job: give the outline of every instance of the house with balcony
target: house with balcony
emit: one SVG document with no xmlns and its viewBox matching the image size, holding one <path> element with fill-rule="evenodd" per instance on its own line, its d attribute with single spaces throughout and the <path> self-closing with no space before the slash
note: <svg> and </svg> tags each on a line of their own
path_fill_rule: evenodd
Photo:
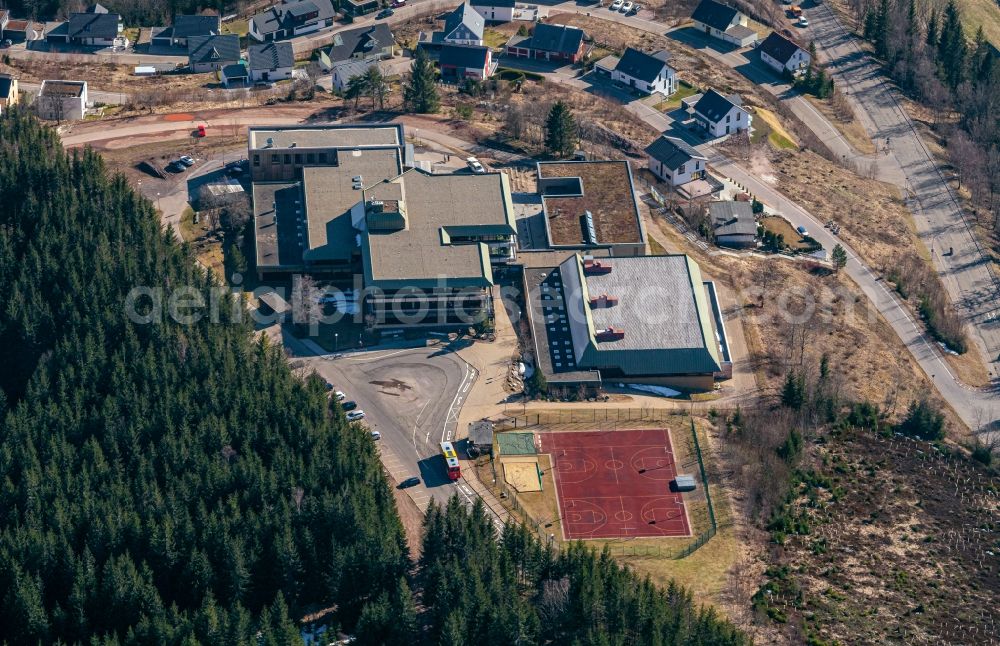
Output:
<svg viewBox="0 0 1000 646">
<path fill-rule="evenodd" d="M 59 24 L 45 34 L 45 38 L 48 43 L 100 47 L 112 47 L 123 30 L 123 24 L 119 15 L 110 12 L 100 4 L 95 4 L 88 8 L 86 12 L 71 14 L 68 20 Z"/>
<path fill-rule="evenodd" d="M 287 0 L 251 17 L 248 26 L 248 36 L 259 42 L 286 40 L 332 26 L 336 14 L 331 0 Z"/>
<path fill-rule="evenodd" d="M 629 47 L 617 61 L 616 65 L 610 71 L 610 77 L 614 81 L 645 94 L 658 93 L 668 97 L 677 90 L 677 73 L 668 63 L 671 54 L 664 50 L 653 53 L 648 53 Z"/>
<path fill-rule="evenodd" d="M 570 63 L 577 63 L 583 59 L 586 49 L 583 30 L 572 26 L 544 23 L 536 23 L 531 34 L 527 36 L 513 36 L 506 45 L 506 52 L 509 56 Z"/>
<path fill-rule="evenodd" d="M 715 38 L 739 47 L 751 46 L 758 38 L 758 33 L 747 26 L 749 22 L 747 16 L 734 7 L 722 3 L 715 0 L 702 0 L 691 16 L 695 29 L 710 37 Z"/>
<path fill-rule="evenodd" d="M 751 130 L 752 116 L 748 110 L 742 106 L 739 95 L 726 96 L 711 88 L 699 98 L 693 109 L 695 122 L 699 125 L 713 138 L 722 138 L 732 134 Z"/>
<path fill-rule="evenodd" d="M 804 74 L 811 64 L 811 57 L 807 51 L 790 39 L 775 31 L 770 34 L 758 48 L 762 61 L 778 73 L 783 75 L 787 74 L 797 76 Z"/>
<path fill-rule="evenodd" d="M 668 136 L 664 134 L 659 137 L 645 149 L 649 169 L 657 178 L 675 187 L 700 179 L 706 175 L 707 157 L 679 138 Z"/>
<path fill-rule="evenodd" d="M 176 47 L 187 48 L 189 39 L 195 37 L 216 35 L 221 34 L 221 17 L 217 15 L 176 15 L 173 24 L 167 27 L 154 27 L 151 31 L 151 45 L 162 47 Z"/>
</svg>

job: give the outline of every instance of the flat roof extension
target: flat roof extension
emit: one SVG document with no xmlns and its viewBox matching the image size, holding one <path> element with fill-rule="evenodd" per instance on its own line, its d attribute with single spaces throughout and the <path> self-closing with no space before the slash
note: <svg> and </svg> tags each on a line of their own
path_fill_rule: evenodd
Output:
<svg viewBox="0 0 1000 646">
<path fill-rule="evenodd" d="M 568 161 L 564 162 L 538 162 L 537 169 L 549 241 L 552 246 L 583 247 L 605 246 L 617 244 L 641 244 L 646 242 L 633 186 L 631 172 L 627 161 Z M 585 215 L 588 211 L 592 216 L 597 241 L 589 241 Z M 568 182 L 548 181 L 556 178 L 568 178 Z"/>
<path fill-rule="evenodd" d="M 398 124 L 389 125 L 360 128 L 352 125 L 252 127 L 249 130 L 249 147 L 251 151 L 270 148 L 283 149 L 294 147 L 303 148 L 341 148 L 383 146 L 403 146 L 402 126 Z M 272 143 L 268 147 L 268 138 Z"/>
</svg>

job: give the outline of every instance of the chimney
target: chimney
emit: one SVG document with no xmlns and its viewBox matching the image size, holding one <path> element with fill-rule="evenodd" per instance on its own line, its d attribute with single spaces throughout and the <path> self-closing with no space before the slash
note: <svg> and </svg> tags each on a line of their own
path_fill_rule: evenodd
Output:
<svg viewBox="0 0 1000 646">
<path fill-rule="evenodd" d="M 611 264 L 605 264 L 600 261 L 589 259 L 584 259 L 584 271 L 585 275 L 602 275 L 611 273 L 612 269 Z"/>
<path fill-rule="evenodd" d="M 592 309 L 600 309 L 612 307 L 618 304 L 619 300 L 616 296 L 610 296 L 606 293 L 599 296 L 590 298 L 590 305 Z"/>
<path fill-rule="evenodd" d="M 595 333 L 595 338 L 598 343 L 605 342 L 609 342 L 621 340 L 623 339 L 625 334 L 623 330 L 611 327 L 610 327 L 600 330 Z"/>
</svg>

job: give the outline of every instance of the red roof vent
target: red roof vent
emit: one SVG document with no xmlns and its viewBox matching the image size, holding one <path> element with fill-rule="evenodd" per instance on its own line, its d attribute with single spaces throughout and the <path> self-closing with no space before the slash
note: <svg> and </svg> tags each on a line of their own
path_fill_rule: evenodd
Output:
<svg viewBox="0 0 1000 646">
<path fill-rule="evenodd" d="M 587 275 L 594 275 L 607 274 L 611 273 L 612 269 L 611 265 L 602 263 L 602 262 L 591 259 L 586 259 L 584 262 L 584 273 Z"/>
<path fill-rule="evenodd" d="M 597 331 L 595 335 L 597 342 L 608 342 L 622 340 L 625 334 L 623 330 L 610 327 Z"/>
<path fill-rule="evenodd" d="M 595 309 L 608 308 L 617 305 L 619 301 L 618 297 L 610 296 L 607 294 L 602 294 L 599 296 L 590 298 L 590 306 Z"/>
</svg>

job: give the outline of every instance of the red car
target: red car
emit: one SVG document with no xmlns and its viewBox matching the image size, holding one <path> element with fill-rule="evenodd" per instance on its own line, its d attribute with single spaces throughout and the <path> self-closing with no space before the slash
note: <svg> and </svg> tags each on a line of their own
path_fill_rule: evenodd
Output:
<svg viewBox="0 0 1000 646">
<path fill-rule="evenodd" d="M 197 128 L 197 132 L 196 136 L 200 138 L 205 137 L 207 133 L 206 131 L 206 127 L 204 124 L 200 124 Z"/>
<path fill-rule="evenodd" d="M 391 2 L 391 7 L 396 8 L 400 8 L 406 6 L 406 0 L 393 0 L 392 4 Z"/>
</svg>

